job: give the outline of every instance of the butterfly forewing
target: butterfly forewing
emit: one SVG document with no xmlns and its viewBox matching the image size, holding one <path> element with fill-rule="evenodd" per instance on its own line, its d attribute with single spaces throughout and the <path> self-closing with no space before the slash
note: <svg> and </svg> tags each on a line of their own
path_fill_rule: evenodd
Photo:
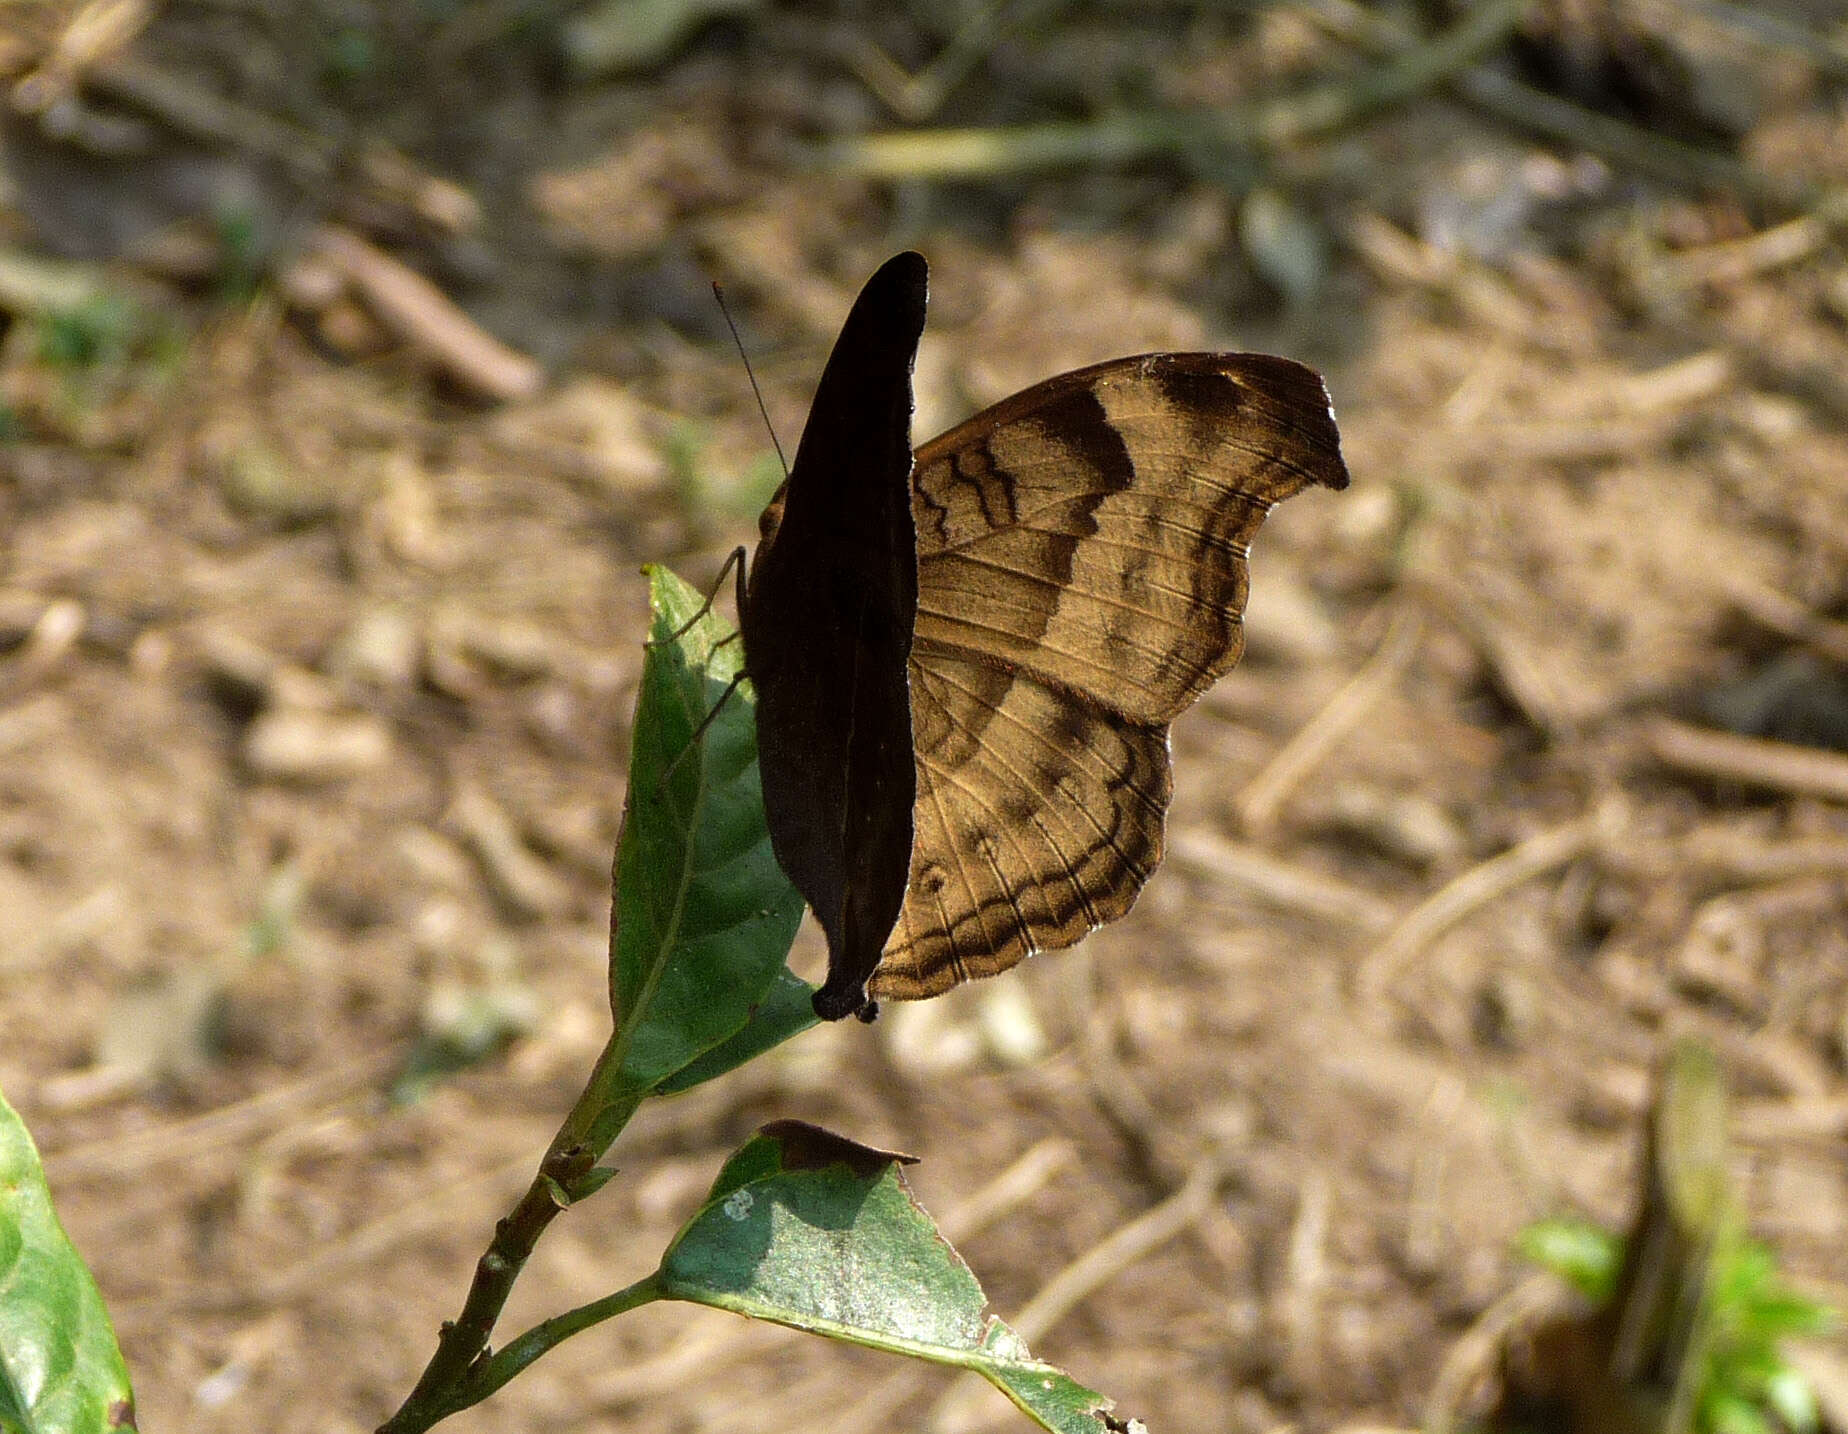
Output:
<svg viewBox="0 0 1848 1434">
<path fill-rule="evenodd" d="M 817 1013 L 833 1020 L 866 1006 L 865 990 L 904 900 L 911 849 L 915 779 L 907 667 L 916 609 L 916 546 L 909 501 L 911 369 L 924 322 L 926 271 L 922 256 L 901 253 L 875 273 L 856 300 L 824 370 L 787 484 L 766 513 L 740 616 L 747 669 L 757 693 L 756 718 L 766 816 L 776 858 L 814 912 L 829 941 L 829 977 L 815 999 Z"/>
<path fill-rule="evenodd" d="M 919 791 L 909 893 L 872 988 L 874 995 L 921 996 L 1009 967 L 1033 950 L 1063 947 L 1128 909 L 1162 853 L 1162 822 L 1171 789 L 1166 726 L 1240 657 L 1249 542 L 1271 506 L 1313 482 L 1338 489 L 1348 483 L 1325 390 L 1315 373 L 1286 359 L 1237 354 L 1159 354 L 1115 361 L 1060 376 L 1004 401 L 920 449 L 911 487 L 918 556 L 918 603 L 911 680 Z"/>
<path fill-rule="evenodd" d="M 1312 482 L 1340 486 L 1347 481 L 1322 385 L 1312 372 L 1288 360 L 1249 355 L 1173 354 L 1121 360 L 1057 377 L 996 406 L 920 449 L 912 483 L 920 572 L 918 635 L 1045 675 L 1111 711 L 1149 722 L 1168 722 L 1238 661 L 1250 541 L 1270 507 Z"/>
</svg>

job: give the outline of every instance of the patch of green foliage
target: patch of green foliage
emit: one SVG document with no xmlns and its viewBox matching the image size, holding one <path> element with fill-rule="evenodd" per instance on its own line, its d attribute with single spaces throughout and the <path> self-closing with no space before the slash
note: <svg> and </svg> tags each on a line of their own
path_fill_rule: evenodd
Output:
<svg viewBox="0 0 1848 1434">
<path fill-rule="evenodd" d="M 47 313 L 38 319 L 37 357 L 43 362 L 67 370 L 88 370 L 119 362 L 127 357 L 142 326 L 134 306 L 120 295 L 103 290 L 69 309 Z"/>
<path fill-rule="evenodd" d="M 1692 1427 L 1699 1434 L 1811 1434 L 1821 1426 L 1817 1398 L 1807 1378 L 1784 1358 L 1780 1346 L 1788 1337 L 1826 1334 L 1835 1328 L 1839 1317 L 1831 1308 L 1794 1290 L 1778 1275 L 1774 1253 L 1760 1243 L 1741 1238 L 1718 1240 L 1705 1285 L 1701 1315 L 1705 1328 Z M 1564 1217 L 1539 1221 L 1523 1229 L 1516 1244 L 1522 1256 L 1556 1275 L 1596 1305 L 1614 1297 L 1625 1253 L 1623 1237 L 1587 1220 Z"/>
</svg>

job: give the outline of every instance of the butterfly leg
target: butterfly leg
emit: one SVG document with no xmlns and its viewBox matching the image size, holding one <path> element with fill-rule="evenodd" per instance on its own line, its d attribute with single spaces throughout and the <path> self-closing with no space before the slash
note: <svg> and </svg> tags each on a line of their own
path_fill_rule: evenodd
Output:
<svg viewBox="0 0 1848 1434">
<path fill-rule="evenodd" d="M 713 604 L 727 577 L 735 573 L 737 610 L 742 611 L 745 595 L 745 568 L 746 548 L 741 544 L 733 550 L 727 558 L 711 588 L 705 595 L 701 605 L 689 619 L 673 632 L 663 638 L 646 640 L 645 646 L 656 647 L 673 643 L 683 636 L 711 611 Z M 735 632 L 723 641 L 729 642 L 737 636 Z"/>
<path fill-rule="evenodd" d="M 707 730 L 748 675 L 741 671 L 730 682 L 718 698 L 703 716 L 685 745 L 658 777 L 654 796 L 658 799 L 664 791 L 667 782 L 683 760 L 692 752 L 698 749 Z"/>
</svg>

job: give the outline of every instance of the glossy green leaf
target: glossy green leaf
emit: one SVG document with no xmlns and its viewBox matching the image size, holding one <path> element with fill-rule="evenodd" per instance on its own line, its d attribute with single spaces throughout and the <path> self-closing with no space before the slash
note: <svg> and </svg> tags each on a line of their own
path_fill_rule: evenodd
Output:
<svg viewBox="0 0 1848 1434">
<path fill-rule="evenodd" d="M 1811 1382 L 1801 1371 L 1785 1366 L 1774 1372 L 1766 1382 L 1763 1392 L 1763 1402 L 1792 1434 L 1811 1434 L 1821 1425 L 1821 1414 L 1816 1394 Z"/>
<path fill-rule="evenodd" d="M 817 1022 L 811 999 L 816 988 L 783 968 L 743 1029 L 656 1086 L 657 1095 L 677 1094 L 731 1071 Z"/>
<path fill-rule="evenodd" d="M 1109 1401 L 1052 1366 L 1034 1360 L 1014 1332 L 989 1312 L 975 1277 L 912 1197 L 898 1167 L 907 1158 L 871 1149 L 799 1122 L 782 1120 L 766 1127 L 726 1163 L 704 1204 L 672 1244 L 657 1274 L 662 1295 L 776 1322 L 824 1336 L 974 1371 L 995 1385 L 1042 1427 L 1064 1434 L 1104 1434 Z"/>
<path fill-rule="evenodd" d="M 754 698 L 747 683 L 733 686 L 741 671 L 741 644 L 698 593 L 665 568 L 650 568 L 653 619 L 638 701 L 622 836 L 618 847 L 610 977 L 624 1088 L 647 1092 L 742 1031 L 775 988 L 802 912 L 802 901 L 776 864 L 765 826 L 755 747 Z"/>
<path fill-rule="evenodd" d="M 9 1434 L 87 1434 L 134 1428 L 134 1406 L 127 1370 L 119 1352 L 98 1287 L 57 1220 L 36 1150 L 21 1120 L 0 1096 L 0 1429 Z"/>
<path fill-rule="evenodd" d="M 1623 1256 L 1623 1243 L 1621 1237 L 1591 1222 L 1573 1217 L 1557 1217 L 1537 1221 L 1522 1229 L 1516 1242 L 1522 1257 L 1554 1273 L 1592 1301 L 1601 1303 L 1612 1295 Z"/>
<path fill-rule="evenodd" d="M 1703 1399 L 1698 1414 L 1698 1426 L 1709 1434 L 1774 1434 L 1767 1416 L 1750 1401 L 1728 1391 L 1716 1391 Z"/>
</svg>

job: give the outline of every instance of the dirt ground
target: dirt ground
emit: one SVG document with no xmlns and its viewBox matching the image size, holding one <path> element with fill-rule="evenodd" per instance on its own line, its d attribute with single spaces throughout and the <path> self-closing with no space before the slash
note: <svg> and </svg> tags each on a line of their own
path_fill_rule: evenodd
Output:
<svg viewBox="0 0 1848 1434">
<path fill-rule="evenodd" d="M 642 54 L 599 60 L 583 5 L 251 0 L 92 5 L 73 40 L 74 4 L 0 4 L 7 114 L 0 236 L 0 1084 L 39 1139 L 63 1217 L 113 1308 L 148 1429 L 366 1431 L 397 1406 L 590 1065 L 608 1023 L 602 962 L 649 561 L 708 582 L 775 480 L 775 460 L 707 283 L 722 279 L 776 431 L 791 444 L 832 335 L 864 275 L 900 246 L 929 254 L 933 307 L 917 370 L 921 437 L 1050 373 L 1144 349 L 1245 348 L 1292 354 L 1327 374 L 1355 484 L 1279 509 L 1256 545 L 1247 661 L 1176 725 L 1171 856 L 1129 919 L 995 981 L 803 1037 L 728 1079 L 645 1110 L 615 1153 L 621 1176 L 544 1239 L 504 1334 L 646 1271 L 729 1151 L 763 1120 L 793 1115 L 923 1157 L 912 1184 L 1034 1347 L 1164 1434 L 1408 1427 L 1467 1366 L 1468 1333 L 1526 1278 L 1509 1241 L 1540 1214 L 1627 1215 L 1651 1067 L 1674 1034 L 1710 1039 L 1734 1088 L 1737 1187 L 1751 1225 L 1803 1288 L 1848 1307 L 1848 265 L 1832 226 L 1848 211 L 1848 17 L 1830 0 L 1558 0 L 1394 91 L 1373 83 L 1405 36 L 1458 22 L 1443 6 L 1096 4 L 721 6 Z M 1024 1429 L 1003 1401 L 944 1374 L 715 1313 L 661 1306 L 618 1320 L 556 1351 L 453 1430 Z M 514 1033 L 461 1072 L 387 1099 L 416 1050 L 485 1029 Z M 815 146 L 898 129 L 927 136 L 895 178 L 891 151 Z M 1092 1254 L 1107 1266 L 1078 1299 L 1033 1303 L 1059 1271 Z M 1807 1354 L 1839 1391 L 1848 1341 Z"/>
</svg>

